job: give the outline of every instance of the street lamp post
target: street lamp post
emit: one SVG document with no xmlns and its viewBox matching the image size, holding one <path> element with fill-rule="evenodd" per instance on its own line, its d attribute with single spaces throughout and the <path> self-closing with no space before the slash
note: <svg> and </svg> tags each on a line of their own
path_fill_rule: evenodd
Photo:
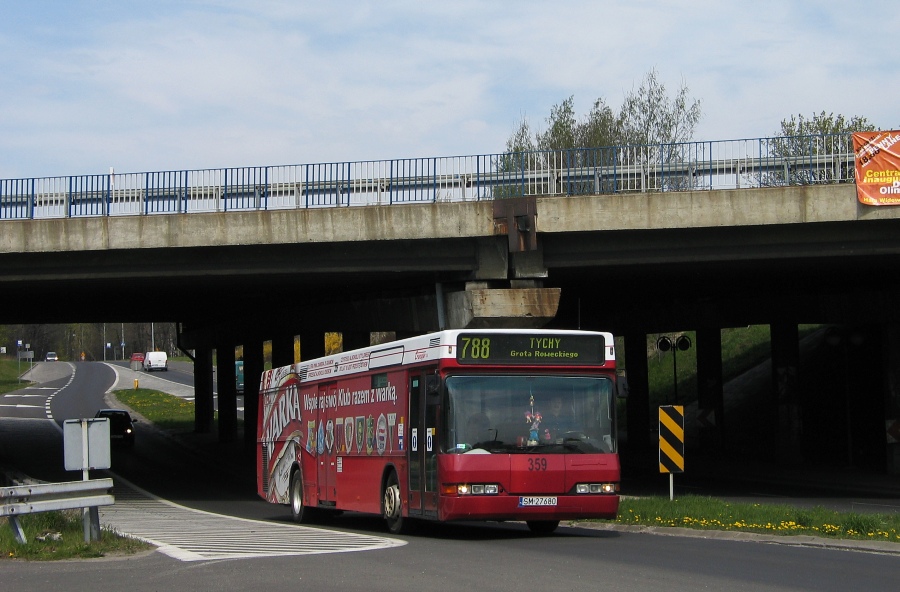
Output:
<svg viewBox="0 0 900 592">
<path fill-rule="evenodd" d="M 678 404 L 677 381 L 677 351 L 687 351 L 692 345 L 690 338 L 685 335 L 681 335 L 676 338 L 671 338 L 664 335 L 658 339 L 656 344 L 659 351 L 663 352 L 673 351 L 673 375 L 674 397 L 674 402 Z"/>
</svg>

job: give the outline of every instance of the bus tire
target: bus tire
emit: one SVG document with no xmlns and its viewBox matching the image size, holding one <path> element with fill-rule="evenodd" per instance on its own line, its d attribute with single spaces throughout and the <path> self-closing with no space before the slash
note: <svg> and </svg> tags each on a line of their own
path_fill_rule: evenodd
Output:
<svg viewBox="0 0 900 592">
<path fill-rule="evenodd" d="M 382 498 L 382 514 L 387 524 L 388 529 L 391 534 L 399 534 L 409 532 L 410 519 L 403 517 L 403 507 L 398 478 L 395 472 L 392 471 L 386 481 Z"/>
<path fill-rule="evenodd" d="M 533 520 L 529 521 L 525 521 L 531 532 L 536 535 L 544 536 L 552 534 L 557 528 L 560 522 L 559 520 Z"/>
<path fill-rule="evenodd" d="M 295 522 L 307 524 L 313 522 L 316 514 L 315 509 L 305 505 L 303 499 L 303 486 L 302 471 L 299 468 L 292 473 L 290 482 L 289 497 L 289 501 L 292 517 Z"/>
</svg>

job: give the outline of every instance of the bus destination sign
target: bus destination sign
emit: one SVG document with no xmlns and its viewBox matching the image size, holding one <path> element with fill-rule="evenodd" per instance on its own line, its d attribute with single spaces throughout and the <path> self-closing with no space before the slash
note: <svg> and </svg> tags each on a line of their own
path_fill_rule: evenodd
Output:
<svg viewBox="0 0 900 592">
<path fill-rule="evenodd" d="M 461 364 L 512 364 L 535 365 L 605 365 L 605 341 L 602 335 L 555 335 L 518 333 L 512 334 L 482 334 L 460 333 L 457 340 L 456 361 Z"/>
</svg>

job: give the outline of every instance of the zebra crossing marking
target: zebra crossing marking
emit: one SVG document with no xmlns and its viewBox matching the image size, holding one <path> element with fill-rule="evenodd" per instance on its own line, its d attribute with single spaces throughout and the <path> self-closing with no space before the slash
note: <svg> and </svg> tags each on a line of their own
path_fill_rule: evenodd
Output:
<svg viewBox="0 0 900 592">
<path fill-rule="evenodd" d="M 156 545 L 159 551 L 181 561 L 195 561 L 320 554 L 381 549 L 406 545 L 405 541 L 386 537 L 349 533 L 289 524 L 281 524 L 222 515 L 186 507 L 157 497 L 114 475 L 116 504 L 100 508 L 101 523 L 120 533 Z"/>
</svg>

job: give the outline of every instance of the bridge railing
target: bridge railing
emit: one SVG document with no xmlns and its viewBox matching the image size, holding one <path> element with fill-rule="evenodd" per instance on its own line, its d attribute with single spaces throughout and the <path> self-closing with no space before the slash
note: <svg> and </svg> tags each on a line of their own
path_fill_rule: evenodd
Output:
<svg viewBox="0 0 900 592">
<path fill-rule="evenodd" d="M 125 173 L 0 180 L 0 219 L 20 219 L 288 209 L 486 200 L 523 196 L 554 196 L 686 191 L 854 182 L 854 159 L 850 134 L 823 135 L 537 151 L 481 155 L 134 173 Z"/>
</svg>

